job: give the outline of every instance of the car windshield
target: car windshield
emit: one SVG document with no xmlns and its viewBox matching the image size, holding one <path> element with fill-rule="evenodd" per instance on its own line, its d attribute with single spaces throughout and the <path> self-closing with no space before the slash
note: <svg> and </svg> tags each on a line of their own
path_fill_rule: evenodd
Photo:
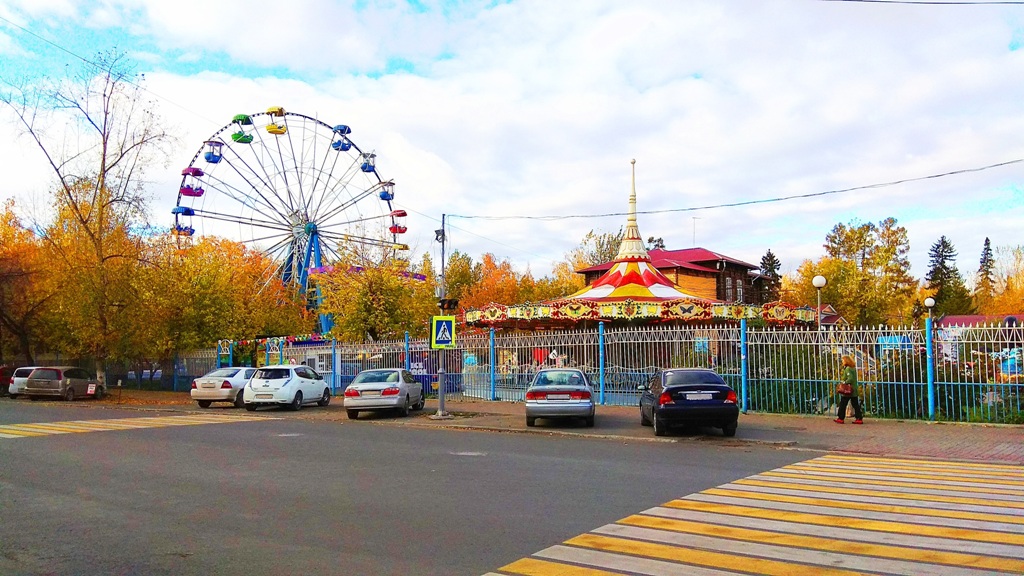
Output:
<svg viewBox="0 0 1024 576">
<path fill-rule="evenodd" d="M 36 379 L 44 379 L 55 380 L 60 378 L 60 372 L 55 369 L 37 369 L 31 373 L 30 377 Z"/>
<path fill-rule="evenodd" d="M 665 385 L 708 384 L 712 384 L 725 385 L 724 380 L 717 374 L 711 371 L 699 370 L 681 370 L 679 371 L 672 371 L 666 372 Z"/>
<path fill-rule="evenodd" d="M 580 372 L 571 370 L 566 371 L 544 371 L 539 373 L 534 383 L 534 386 L 553 386 L 564 385 L 581 386 L 585 385 L 585 381 Z"/>
<path fill-rule="evenodd" d="M 15 377 L 22 378 L 26 378 L 32 373 L 33 369 L 31 368 L 22 368 L 16 370 L 13 375 Z"/>
<path fill-rule="evenodd" d="M 208 377 L 230 377 L 234 376 L 239 372 L 239 368 L 221 368 L 211 372 L 206 375 Z"/>
<path fill-rule="evenodd" d="M 353 384 L 366 383 L 392 383 L 400 381 L 399 380 L 397 371 L 376 370 L 378 371 L 364 371 L 357 375 L 353 381 Z"/>
<path fill-rule="evenodd" d="M 259 369 L 254 376 L 255 379 L 270 380 L 288 379 L 291 374 L 291 370 L 287 368 L 266 368 L 264 369 Z"/>
</svg>

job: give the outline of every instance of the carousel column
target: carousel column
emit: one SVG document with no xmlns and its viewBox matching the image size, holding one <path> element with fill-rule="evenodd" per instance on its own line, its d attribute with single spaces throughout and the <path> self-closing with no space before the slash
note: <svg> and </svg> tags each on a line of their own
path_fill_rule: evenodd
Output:
<svg viewBox="0 0 1024 576">
<path fill-rule="evenodd" d="M 598 328 L 599 364 L 599 401 L 601 405 L 605 405 L 605 337 L 604 322 L 599 322 Z"/>
<path fill-rule="evenodd" d="M 748 359 L 747 322 L 746 318 L 742 318 L 740 324 L 740 343 L 741 365 L 741 411 L 745 414 L 748 410 L 748 388 L 749 384 L 748 375 L 749 366 Z"/>
</svg>

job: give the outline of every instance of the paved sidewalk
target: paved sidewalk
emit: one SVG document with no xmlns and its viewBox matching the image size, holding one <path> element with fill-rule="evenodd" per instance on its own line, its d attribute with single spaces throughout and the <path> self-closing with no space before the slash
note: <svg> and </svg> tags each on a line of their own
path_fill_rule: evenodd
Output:
<svg viewBox="0 0 1024 576">
<path fill-rule="evenodd" d="M 802 416 L 752 413 L 741 414 L 735 438 L 724 438 L 718 429 L 706 429 L 701 433 L 677 432 L 665 438 L 655 437 L 651 428 L 640 426 L 638 406 L 598 406 L 595 428 L 586 428 L 579 422 L 540 422 L 533 428 L 526 427 L 523 403 L 484 401 L 457 397 L 447 399 L 446 410 L 452 417 L 448 419 L 435 419 L 437 400 L 429 400 L 424 410 L 414 413 L 408 418 L 398 418 L 388 413 L 362 413 L 357 422 L 348 421 L 341 397 L 336 397 L 328 407 L 305 408 L 293 416 L 305 419 L 336 421 L 342 423 L 432 427 L 516 433 L 583 436 L 655 442 L 710 442 L 730 446 L 740 446 L 752 443 L 774 446 L 781 449 L 843 452 L 870 455 L 944 459 L 1024 465 L 1024 426 L 938 423 L 915 421 L 865 419 L 865 425 L 853 425 L 851 419 L 842 425 L 834 423 L 831 415 Z M 76 405 L 129 409 L 255 415 L 290 415 L 275 409 L 262 409 L 256 412 L 240 411 L 227 404 L 216 404 L 208 410 L 199 409 L 186 392 L 141 392 L 125 391 L 125 403 L 119 403 L 114 393 L 99 403 L 88 401 Z"/>
</svg>

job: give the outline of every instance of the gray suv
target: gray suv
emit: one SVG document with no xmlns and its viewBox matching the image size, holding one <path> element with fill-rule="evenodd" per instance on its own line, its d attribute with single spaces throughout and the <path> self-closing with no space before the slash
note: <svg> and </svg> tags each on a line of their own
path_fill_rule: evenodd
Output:
<svg viewBox="0 0 1024 576">
<path fill-rule="evenodd" d="M 91 396 L 100 400 L 106 393 L 105 387 L 86 370 L 81 368 L 70 366 L 60 366 L 58 367 L 43 367 L 34 369 L 26 381 L 21 393 L 33 400 L 38 400 L 44 397 L 55 397 L 70 401 L 76 398 Z"/>
</svg>

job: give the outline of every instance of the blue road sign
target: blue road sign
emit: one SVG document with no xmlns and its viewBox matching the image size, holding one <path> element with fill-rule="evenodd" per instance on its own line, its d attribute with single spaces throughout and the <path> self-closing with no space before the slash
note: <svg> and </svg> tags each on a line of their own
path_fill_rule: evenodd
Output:
<svg viewBox="0 0 1024 576">
<path fill-rule="evenodd" d="M 444 349 L 455 348 L 455 316 L 433 316 L 431 326 L 431 349 Z"/>
</svg>

